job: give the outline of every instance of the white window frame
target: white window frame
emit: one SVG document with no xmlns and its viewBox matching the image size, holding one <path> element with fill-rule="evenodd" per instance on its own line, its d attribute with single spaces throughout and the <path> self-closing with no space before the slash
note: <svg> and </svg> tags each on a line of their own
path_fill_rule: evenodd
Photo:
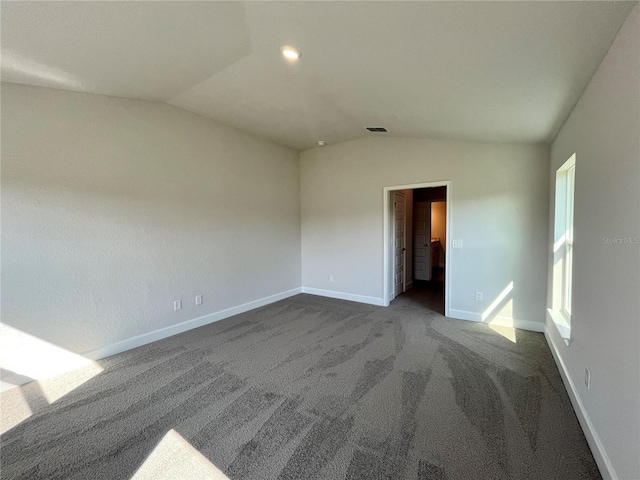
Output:
<svg viewBox="0 0 640 480">
<path fill-rule="evenodd" d="M 575 181 L 575 154 L 567 161 L 571 163 L 568 168 L 562 172 L 562 176 L 565 183 L 565 190 L 566 194 L 565 199 L 565 222 L 566 234 L 564 245 L 561 307 L 561 312 L 570 324 L 571 318 L 572 285 L 573 283 L 573 225 L 574 203 Z"/>
<path fill-rule="evenodd" d="M 572 309 L 573 265 L 574 234 L 575 174 L 576 158 L 575 152 L 556 172 L 555 191 L 554 245 L 552 254 L 554 259 L 553 291 L 552 306 L 548 311 L 562 338 L 569 344 L 571 327 Z M 556 265 L 561 261 L 561 267 Z"/>
</svg>

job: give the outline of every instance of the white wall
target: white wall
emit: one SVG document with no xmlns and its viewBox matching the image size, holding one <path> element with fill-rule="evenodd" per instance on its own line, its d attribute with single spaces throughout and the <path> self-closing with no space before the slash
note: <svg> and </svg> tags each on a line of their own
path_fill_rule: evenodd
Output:
<svg viewBox="0 0 640 480">
<path fill-rule="evenodd" d="M 535 146 L 370 137 L 363 139 L 306 151 L 301 154 L 302 242 L 303 288 L 338 292 L 381 300 L 383 296 L 383 187 L 437 181 L 450 180 L 451 238 L 465 241 L 462 249 L 449 250 L 452 281 L 451 306 L 453 316 L 478 320 L 494 299 L 513 281 L 514 288 L 508 300 L 513 300 L 513 316 L 518 320 L 534 323 L 541 330 L 544 320 L 548 207 L 548 182 L 549 152 L 546 146 Z M 484 302 L 475 301 L 475 291 L 484 292 Z M 328 283 L 328 275 L 334 275 L 334 283 Z"/>
<path fill-rule="evenodd" d="M 300 242 L 299 161 L 295 152 L 171 106 L 149 102 L 2 83 L 2 316 L 5 324 L 79 354 L 195 318 L 301 287 Z M 183 299 L 183 310 L 174 313 L 173 301 Z M 194 301 L 195 294 L 203 294 L 204 304 L 196 308 Z"/>
<path fill-rule="evenodd" d="M 551 319 L 547 319 L 548 335 L 571 381 L 568 387 L 576 397 L 575 405 L 605 478 L 640 479 L 640 246 L 637 241 L 640 234 L 640 7 L 636 5 L 589 85 L 552 145 L 549 181 L 554 185 L 556 169 L 576 152 L 576 173 L 574 231 L 574 272 L 571 342 L 568 347 L 558 334 Z M 583 383 L 585 367 L 590 367 L 592 374 L 591 387 L 588 391 Z M 554 221 L 554 189 L 551 187 L 551 226 Z M 607 243 L 616 238 L 631 238 L 632 243 Z M 551 278 L 549 274 L 548 305 L 551 306 Z M 549 272 L 553 259 L 549 256 Z"/>
</svg>

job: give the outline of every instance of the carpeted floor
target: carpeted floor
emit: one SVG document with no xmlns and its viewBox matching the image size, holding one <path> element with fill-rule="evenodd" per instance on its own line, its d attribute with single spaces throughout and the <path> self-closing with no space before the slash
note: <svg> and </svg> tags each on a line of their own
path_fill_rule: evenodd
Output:
<svg viewBox="0 0 640 480">
<path fill-rule="evenodd" d="M 199 470 L 189 461 L 214 465 L 231 479 L 449 479 L 601 479 L 542 333 L 516 331 L 515 343 L 482 324 L 447 319 L 433 310 L 434 296 L 420 286 L 394 300 L 388 309 L 307 295 L 301 295 L 100 361 L 104 371 L 49 406 L 34 382 L 21 389 L 35 413 L 1 437 L 1 479 L 127 479 L 147 473 L 149 478 L 204 478 L 219 478 L 212 469 Z M 155 470 L 148 462 L 158 460 Z"/>
</svg>

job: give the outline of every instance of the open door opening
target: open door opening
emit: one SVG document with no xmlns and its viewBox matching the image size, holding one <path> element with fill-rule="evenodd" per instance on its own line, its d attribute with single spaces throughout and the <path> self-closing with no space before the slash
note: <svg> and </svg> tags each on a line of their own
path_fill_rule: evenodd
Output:
<svg viewBox="0 0 640 480">
<path fill-rule="evenodd" d="M 385 274 L 385 306 L 399 296 L 399 301 L 411 301 L 443 315 L 448 315 L 449 270 L 448 243 L 450 224 L 449 214 L 450 210 L 449 194 L 450 182 L 435 182 L 385 188 Z"/>
<path fill-rule="evenodd" d="M 444 314 L 445 292 L 444 286 L 446 258 L 446 186 L 413 189 L 413 262 L 413 290 L 409 293 L 414 301 L 440 314 Z"/>
</svg>

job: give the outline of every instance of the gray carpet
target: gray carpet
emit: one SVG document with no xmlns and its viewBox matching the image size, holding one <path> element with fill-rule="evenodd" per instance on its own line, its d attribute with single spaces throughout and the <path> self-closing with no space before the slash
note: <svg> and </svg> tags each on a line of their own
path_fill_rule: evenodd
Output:
<svg viewBox="0 0 640 480">
<path fill-rule="evenodd" d="M 172 429 L 232 480 L 243 479 L 601 479 L 542 333 L 516 331 L 516 344 L 483 324 L 448 319 L 426 308 L 434 302 L 421 287 L 399 297 L 387 309 L 308 295 L 301 295 L 100 361 L 104 371 L 49 406 L 35 382 L 21 388 L 35 413 L 2 436 L 1 447 L 1 479 L 130 479 Z M 197 478 L 204 475 L 185 468 L 176 478 Z M 168 467 L 176 463 L 164 457 Z"/>
</svg>

